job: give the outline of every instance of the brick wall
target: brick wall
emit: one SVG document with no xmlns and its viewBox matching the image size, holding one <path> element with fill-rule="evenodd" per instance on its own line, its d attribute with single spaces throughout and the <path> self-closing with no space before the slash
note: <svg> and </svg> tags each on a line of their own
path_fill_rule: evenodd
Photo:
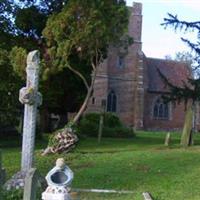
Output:
<svg viewBox="0 0 200 200">
<path fill-rule="evenodd" d="M 174 105 L 173 103 L 170 103 L 170 107 L 169 111 L 170 111 L 169 115 L 169 119 L 154 119 L 153 114 L 153 108 L 154 102 L 156 98 L 160 97 L 160 94 L 152 93 L 146 93 L 145 96 L 145 100 L 144 119 L 144 127 L 145 129 L 154 130 L 179 130 L 183 128 L 185 115 L 185 107 L 183 103 Z"/>
</svg>

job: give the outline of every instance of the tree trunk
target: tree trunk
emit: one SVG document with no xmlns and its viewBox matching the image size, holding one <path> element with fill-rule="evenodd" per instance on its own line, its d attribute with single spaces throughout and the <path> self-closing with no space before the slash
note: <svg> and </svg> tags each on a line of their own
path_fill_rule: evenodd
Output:
<svg viewBox="0 0 200 200">
<path fill-rule="evenodd" d="M 192 133 L 193 117 L 193 105 L 188 107 L 186 112 L 184 125 L 181 138 L 181 142 L 180 144 L 185 147 L 186 147 L 192 144 Z"/>
<path fill-rule="evenodd" d="M 74 125 L 75 124 L 79 121 L 79 120 L 85 110 L 86 109 L 89 102 L 89 100 L 92 94 L 93 89 L 96 76 L 96 68 L 93 72 L 91 84 L 87 92 L 87 94 L 83 103 L 80 108 L 78 112 L 75 116 L 72 121 Z"/>
<path fill-rule="evenodd" d="M 73 128 L 69 127 L 66 127 L 62 129 L 53 136 L 55 142 L 56 143 L 49 146 L 43 151 L 42 155 L 44 156 L 51 153 L 56 153 L 67 152 L 71 150 L 71 149 L 75 147 L 75 142 L 76 144 L 78 142 L 78 138 L 74 132 Z M 93 74 L 90 87 L 88 87 L 87 94 L 83 103 L 77 114 L 75 116 L 72 121 L 72 125 L 77 123 L 85 110 L 86 109 L 90 98 L 92 94 L 93 89 L 96 76 L 96 67 L 93 71 Z"/>
<path fill-rule="evenodd" d="M 92 93 L 92 89 L 91 86 L 87 92 L 87 94 L 83 103 L 80 108 L 78 112 L 75 116 L 72 121 L 74 125 L 75 124 L 79 121 L 79 120 L 81 116 L 85 110 L 87 106 Z"/>
</svg>

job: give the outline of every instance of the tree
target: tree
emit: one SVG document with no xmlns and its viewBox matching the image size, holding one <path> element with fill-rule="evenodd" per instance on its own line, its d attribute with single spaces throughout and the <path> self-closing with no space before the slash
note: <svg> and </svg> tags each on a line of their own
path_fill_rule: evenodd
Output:
<svg viewBox="0 0 200 200">
<path fill-rule="evenodd" d="M 77 122 L 87 106 L 88 102 L 93 90 L 93 87 L 98 67 L 105 57 L 109 46 L 119 41 L 127 28 L 128 20 L 128 10 L 123 0 L 118 1 L 116 0 L 89 0 L 85 1 L 77 0 L 73 1 L 69 1 L 62 11 L 56 15 L 52 15 L 48 20 L 45 28 L 43 34 L 47 41 L 48 46 L 49 66 L 46 70 L 46 73 L 50 73 L 53 71 L 62 70 L 63 68 L 67 68 L 77 75 L 81 79 L 87 90 L 87 93 L 84 101 L 79 111 L 73 120 L 73 124 Z M 76 63 L 73 63 L 74 55 L 76 60 L 84 61 L 90 68 L 92 72 L 92 76 L 90 82 L 83 74 L 85 69 L 84 65 L 77 70 Z"/>
<path fill-rule="evenodd" d="M 15 117 L 19 115 L 18 109 L 19 110 L 20 105 L 16 99 L 18 99 L 18 89 L 21 85 L 22 87 L 22 82 L 19 77 L 14 74 L 12 68 L 12 67 L 9 61 L 9 52 L 3 49 L 0 49 L 0 93 L 1 97 L 0 106 L 0 122 L 1 128 L 4 127 L 10 126 L 13 128 L 18 125 L 19 119 Z"/>
<path fill-rule="evenodd" d="M 54 13 L 58 13 L 62 10 L 63 6 L 67 4 L 67 0 L 59 0 L 61 1 L 51 0 L 48 1 L 44 0 L 25 0 L 15 1 L 11 0 L 7 1 L 2 0 L 0 3 L 0 46 L 2 50 L 6 50 L 9 58 L 5 64 L 10 66 L 11 73 L 20 79 L 22 79 L 21 83 L 25 83 L 25 74 L 27 52 L 35 49 L 39 49 L 43 60 L 41 61 L 42 69 L 46 69 L 45 61 L 46 45 L 42 35 L 42 31 L 46 24 L 48 17 Z M 63 70 L 55 71 L 48 76 L 46 73 L 42 73 L 43 80 L 40 83 L 40 89 L 43 93 L 43 104 L 40 109 L 41 117 L 41 124 L 43 131 L 48 131 L 49 124 L 47 119 L 49 118 L 49 112 L 52 112 L 56 114 L 65 114 L 70 111 L 75 112 L 80 105 L 81 100 L 82 101 L 85 90 L 82 85 L 81 80 L 77 79 L 72 73 L 65 69 Z M 18 92 L 21 86 L 16 83 L 16 91 Z M 89 75 L 89 70 L 85 70 L 85 73 Z M 85 63 L 77 63 L 77 66 Z M 62 83 L 63 87 L 58 87 Z M 8 80 L 2 79 L 2 82 Z M 15 102 L 19 98 L 15 96 L 16 97 Z M 71 77 L 66 80 L 66 77 Z M 10 76 L 8 74 L 4 77 Z M 73 100 L 73 103 L 70 101 Z"/>
<path fill-rule="evenodd" d="M 47 105 L 49 110 L 50 99 L 54 99 L 63 93 L 63 88 L 59 86 L 60 92 L 57 91 L 53 94 L 50 90 L 52 84 L 59 84 L 58 77 L 65 79 L 65 83 L 69 81 L 76 82 L 76 84 L 67 84 L 71 86 L 77 85 L 71 89 L 66 91 L 73 95 L 78 93 L 80 97 L 86 90 L 86 98 L 73 122 L 76 123 L 85 109 L 92 92 L 94 82 L 96 75 L 97 69 L 100 65 L 101 61 L 106 57 L 108 46 L 118 43 L 127 28 L 128 20 L 128 9 L 125 5 L 125 0 L 88 0 L 84 1 L 78 0 L 63 0 L 59 1 L 53 0 L 48 1 L 44 0 L 22 0 L 16 1 L 12 0 L 6 1 L 2 0 L 0 4 L 4 16 L 6 16 L 3 22 L 7 28 L 1 29 L 10 43 L 6 47 L 6 42 L 3 48 L 7 48 L 11 55 L 11 62 L 14 70 L 23 80 L 25 68 L 25 60 L 27 52 L 36 48 L 40 50 L 42 59 L 42 78 L 43 76 L 42 86 L 45 92 L 44 100 L 47 102 L 42 105 Z M 130 37 L 125 37 L 124 45 L 130 41 Z M 72 73 L 80 78 L 71 78 Z M 81 87 L 80 80 L 86 89 Z M 0 45 L 4 39 L 0 37 Z M 79 88 L 75 93 L 73 88 Z M 69 76 L 64 77 L 62 73 L 64 73 Z M 54 100 L 54 105 L 59 103 Z M 6 4 L 8 7 L 4 8 Z M 30 18 L 30 13 L 32 17 Z"/>
<path fill-rule="evenodd" d="M 123 40 L 124 39 L 122 43 L 126 46 L 131 40 L 129 37 L 124 35 L 126 30 L 128 26 L 129 13 L 124 0 L 88 0 L 84 1 L 80 0 L 67 1 L 67 4 L 60 13 L 52 15 L 48 20 L 45 28 L 43 32 L 43 35 L 46 40 L 48 47 L 47 51 L 48 61 L 46 58 L 46 67 L 45 74 L 50 74 L 56 71 L 61 71 L 65 68 L 69 70 L 79 77 L 86 89 L 86 96 L 78 112 L 70 124 L 70 127 L 77 123 L 86 108 L 93 91 L 93 87 L 98 69 L 101 65 L 102 61 L 106 57 L 109 46 L 119 44 L 122 37 L 124 34 Z M 67 132 L 67 128 L 65 128 L 56 135 L 61 135 L 63 136 Z M 63 142 L 62 140 L 57 140 L 57 144 L 59 151 L 61 151 L 60 146 Z M 92 75 L 89 77 L 85 72 L 88 67 Z M 52 150 L 47 148 L 45 154 Z M 82 66 L 77 66 L 77 63 L 82 63 Z M 69 147 L 73 145 L 73 144 L 63 145 Z M 56 152 L 55 147 L 53 152 Z M 66 150 L 64 147 L 62 150 Z"/>
<path fill-rule="evenodd" d="M 189 78 L 187 83 L 184 83 L 182 87 L 178 87 L 172 84 L 161 74 L 166 83 L 169 87 L 171 91 L 170 95 L 167 98 L 168 100 L 173 101 L 177 101 L 179 102 L 184 101 L 186 105 L 189 103 L 193 104 L 188 108 L 186 115 L 185 123 L 183 131 L 181 140 L 181 144 L 184 146 L 188 146 L 192 141 L 192 118 L 193 114 L 190 113 L 194 112 L 195 107 L 195 104 L 199 102 L 200 98 L 200 78 L 198 73 L 197 74 L 196 72 L 195 79 L 191 77 Z M 181 38 L 181 40 L 187 44 L 191 49 L 194 53 L 195 55 L 193 63 L 195 62 L 195 71 L 199 72 L 198 71 L 200 64 L 200 21 L 192 22 L 183 21 L 179 20 L 177 15 L 168 14 L 168 18 L 164 18 L 164 23 L 162 24 L 166 29 L 168 26 L 172 26 L 175 30 L 179 29 L 181 31 L 186 31 L 184 32 L 191 31 L 197 34 L 197 40 L 198 41 L 194 42 L 189 41 L 189 39 Z M 177 57 L 179 59 L 187 58 L 186 62 L 187 60 L 188 62 L 188 56 L 179 54 Z"/>
</svg>

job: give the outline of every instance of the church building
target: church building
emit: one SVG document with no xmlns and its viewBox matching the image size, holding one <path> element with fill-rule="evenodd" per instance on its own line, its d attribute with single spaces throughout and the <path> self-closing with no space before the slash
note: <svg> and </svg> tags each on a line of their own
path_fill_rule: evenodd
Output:
<svg viewBox="0 0 200 200">
<path fill-rule="evenodd" d="M 99 68 L 94 86 L 93 96 L 91 98 L 86 112 L 102 112 L 104 108 L 108 112 L 116 113 L 125 125 L 139 129 L 154 130 L 174 130 L 181 129 L 183 126 L 185 114 L 184 104 L 165 103 L 161 97 L 161 96 L 169 91 L 163 81 L 158 72 L 158 69 L 164 74 L 169 81 L 176 85 L 182 86 L 184 80 L 186 81 L 191 74 L 190 70 L 186 63 L 169 60 L 146 57 L 142 50 L 142 43 L 141 39 L 142 27 L 142 3 L 134 3 L 132 8 L 130 7 L 131 12 L 129 21 L 128 34 L 133 38 L 134 42 L 133 44 L 129 46 L 128 51 L 124 51 L 121 49 L 112 47 L 109 51 L 107 59 L 103 62 Z"/>
</svg>

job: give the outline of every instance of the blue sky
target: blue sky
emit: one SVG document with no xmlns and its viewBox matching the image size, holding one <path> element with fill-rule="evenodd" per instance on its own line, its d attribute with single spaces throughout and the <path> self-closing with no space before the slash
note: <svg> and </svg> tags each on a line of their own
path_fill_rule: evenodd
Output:
<svg viewBox="0 0 200 200">
<path fill-rule="evenodd" d="M 200 21 L 200 0 L 139 0 L 135 1 L 131 0 L 126 0 L 127 5 L 131 6 L 135 2 L 141 2 L 143 5 L 143 29 L 142 34 L 143 50 L 147 57 L 152 57 L 163 58 L 167 55 L 173 55 L 177 52 L 184 51 L 191 51 L 180 39 L 181 36 L 185 37 L 191 40 L 196 38 L 194 33 L 189 33 L 185 34 L 178 31 L 175 33 L 173 29 L 169 27 L 169 28 L 165 29 L 160 25 L 163 21 L 163 17 L 167 17 L 167 13 L 177 14 L 179 18 L 183 20 L 194 21 Z"/>
</svg>

